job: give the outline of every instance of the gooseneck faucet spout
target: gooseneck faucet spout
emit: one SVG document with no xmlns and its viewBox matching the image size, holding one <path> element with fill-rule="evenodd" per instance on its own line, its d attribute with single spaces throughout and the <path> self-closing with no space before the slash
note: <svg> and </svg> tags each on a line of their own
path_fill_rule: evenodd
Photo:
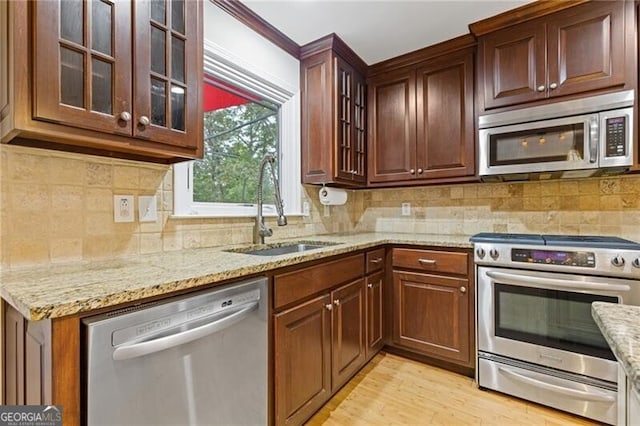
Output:
<svg viewBox="0 0 640 426">
<path fill-rule="evenodd" d="M 264 244 L 264 237 L 267 236 L 269 237 L 273 235 L 273 231 L 264 224 L 263 209 L 263 185 L 264 173 L 266 165 L 269 164 L 275 189 L 275 205 L 277 210 L 278 216 L 277 222 L 278 226 L 283 226 L 287 225 L 287 219 L 284 213 L 282 198 L 281 198 L 279 186 L 275 171 L 275 158 L 270 154 L 266 154 L 261 161 L 257 191 L 257 211 L 256 222 L 254 226 L 253 241 L 254 244 Z"/>
</svg>

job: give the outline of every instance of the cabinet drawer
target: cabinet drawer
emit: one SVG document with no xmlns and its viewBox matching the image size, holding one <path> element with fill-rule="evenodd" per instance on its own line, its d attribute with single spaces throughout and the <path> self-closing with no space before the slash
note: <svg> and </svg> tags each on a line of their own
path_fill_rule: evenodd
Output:
<svg viewBox="0 0 640 426">
<path fill-rule="evenodd" d="M 435 272 L 448 273 L 467 276 L 468 272 L 468 255 L 465 253 L 427 250 L 409 249 L 393 249 L 393 266 L 397 267 Z"/>
<path fill-rule="evenodd" d="M 373 250 L 366 253 L 366 261 L 365 270 L 366 274 L 372 273 L 377 271 L 383 269 L 385 262 L 385 249 L 383 248 L 381 249 Z"/>
<path fill-rule="evenodd" d="M 274 308 L 277 309 L 291 303 L 309 296 L 329 289 L 335 286 L 345 282 L 354 280 L 364 275 L 364 254 L 359 254 L 336 260 L 327 262 L 287 273 L 276 275 L 274 278 Z"/>
</svg>

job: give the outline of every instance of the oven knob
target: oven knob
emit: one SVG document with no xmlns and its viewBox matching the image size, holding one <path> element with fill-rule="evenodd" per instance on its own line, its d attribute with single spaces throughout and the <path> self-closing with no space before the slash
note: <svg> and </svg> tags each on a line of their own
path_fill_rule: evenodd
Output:
<svg viewBox="0 0 640 426">
<path fill-rule="evenodd" d="M 499 252 L 495 249 L 491 249 L 489 253 L 492 259 L 497 260 L 499 256 Z"/>
<path fill-rule="evenodd" d="M 632 261 L 632 265 L 637 268 L 640 268 L 640 258 L 636 258 Z"/>
<path fill-rule="evenodd" d="M 613 266 L 620 267 L 624 266 L 625 262 L 624 258 L 622 256 L 618 255 L 616 255 L 616 256 L 612 258 L 611 262 Z"/>
<path fill-rule="evenodd" d="M 484 248 L 480 247 L 476 249 L 476 254 L 478 258 L 482 259 L 484 258 L 486 253 Z"/>
</svg>

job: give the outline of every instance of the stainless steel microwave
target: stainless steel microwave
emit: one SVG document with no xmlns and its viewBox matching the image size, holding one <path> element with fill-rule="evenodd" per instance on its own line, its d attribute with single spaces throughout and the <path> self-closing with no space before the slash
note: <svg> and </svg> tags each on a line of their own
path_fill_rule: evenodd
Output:
<svg viewBox="0 0 640 426">
<path fill-rule="evenodd" d="M 479 117 L 479 174 L 484 181 L 503 181 L 537 179 L 586 177 L 604 174 L 616 174 L 626 172 L 633 163 L 634 151 L 633 146 L 634 124 L 633 115 L 634 91 L 626 91 L 516 110 L 484 115 Z"/>
</svg>

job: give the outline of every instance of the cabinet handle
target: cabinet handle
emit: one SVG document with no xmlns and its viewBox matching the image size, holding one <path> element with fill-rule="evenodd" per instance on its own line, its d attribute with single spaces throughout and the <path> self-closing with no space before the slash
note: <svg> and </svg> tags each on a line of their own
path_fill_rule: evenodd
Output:
<svg viewBox="0 0 640 426">
<path fill-rule="evenodd" d="M 372 288 L 374 286 L 372 285 L 374 284 L 371 283 L 367 284 L 368 289 L 369 288 Z"/>
<path fill-rule="evenodd" d="M 436 260 L 428 259 L 419 258 L 418 261 L 421 265 L 434 265 L 436 264 Z"/>
<path fill-rule="evenodd" d="M 335 299 L 334 302 L 335 305 L 338 306 L 340 305 L 340 301 L 337 299 Z"/>
<path fill-rule="evenodd" d="M 410 169 L 410 174 L 413 174 L 411 175 L 415 174 L 415 169 L 411 168 L 413 169 Z"/>
<path fill-rule="evenodd" d="M 326 304 L 325 307 L 327 310 L 331 311 L 333 307 L 332 304 L 328 303 L 330 304 Z"/>
<path fill-rule="evenodd" d="M 423 174 L 423 169 L 421 168 L 419 168 L 417 172 L 419 173 L 417 174 Z"/>
<path fill-rule="evenodd" d="M 557 83 L 553 82 L 555 83 L 551 83 L 549 86 L 549 88 L 553 90 L 557 88 L 558 87 Z"/>
<path fill-rule="evenodd" d="M 149 125 L 150 123 L 150 121 L 148 117 L 146 116 L 141 116 L 139 119 L 139 124 L 145 127 Z"/>
<path fill-rule="evenodd" d="M 466 289 L 467 290 L 465 286 L 461 286 L 460 288 L 460 292 L 462 293 L 466 293 Z"/>
<path fill-rule="evenodd" d="M 545 90 L 545 86 L 543 85 L 541 85 L 537 87 L 537 91 L 539 92 L 543 92 Z"/>
<path fill-rule="evenodd" d="M 130 113 L 126 111 L 122 111 L 124 112 L 121 112 L 119 117 L 121 121 L 129 122 L 131 119 L 132 118 Z"/>
<path fill-rule="evenodd" d="M 382 258 L 375 258 L 377 259 L 372 259 L 371 258 L 370 263 L 377 264 L 381 263 L 382 262 Z"/>
</svg>

